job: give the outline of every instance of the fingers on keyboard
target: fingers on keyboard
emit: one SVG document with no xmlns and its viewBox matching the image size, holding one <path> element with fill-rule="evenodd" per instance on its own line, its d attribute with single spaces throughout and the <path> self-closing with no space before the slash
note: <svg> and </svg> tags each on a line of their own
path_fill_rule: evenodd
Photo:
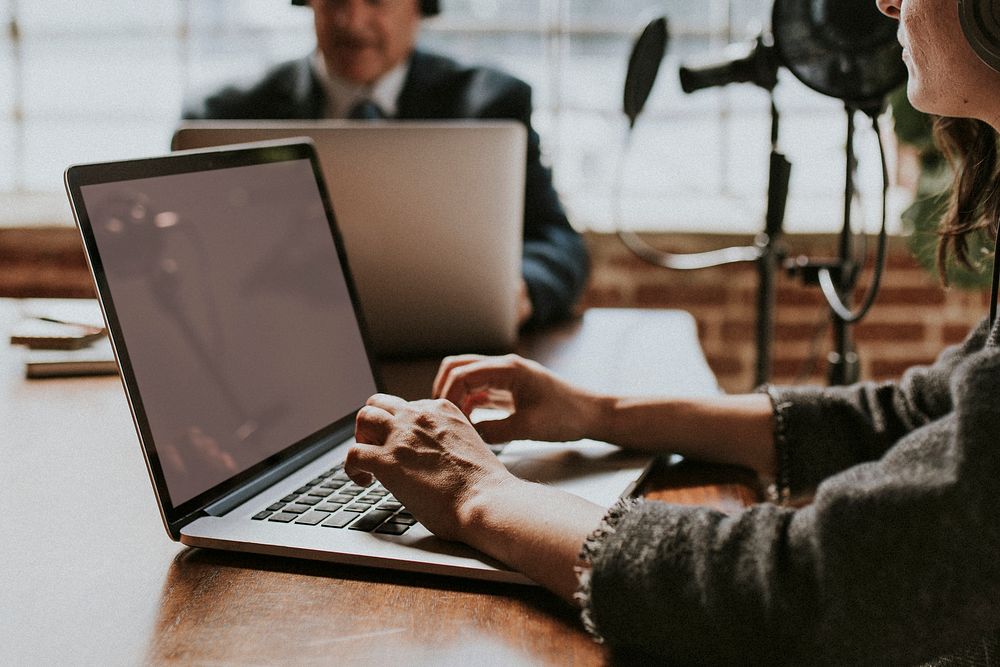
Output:
<svg viewBox="0 0 1000 667">
<path fill-rule="evenodd" d="M 400 535 L 417 523 L 411 514 L 380 484 L 376 483 L 367 487 L 357 485 L 350 481 L 340 465 L 316 477 L 253 516 L 253 520 L 266 520 L 278 523 L 294 523 L 299 525 L 341 528 L 392 535 Z"/>
</svg>

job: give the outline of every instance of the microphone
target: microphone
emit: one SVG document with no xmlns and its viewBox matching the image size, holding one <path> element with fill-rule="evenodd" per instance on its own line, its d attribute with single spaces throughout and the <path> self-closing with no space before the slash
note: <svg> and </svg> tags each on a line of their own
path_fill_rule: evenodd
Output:
<svg viewBox="0 0 1000 667">
<path fill-rule="evenodd" d="M 703 89 L 735 83 L 752 83 L 770 91 L 776 86 L 778 79 L 778 62 L 771 40 L 762 34 L 753 42 L 746 44 L 732 44 L 726 50 L 729 59 L 700 66 L 680 66 L 679 73 L 681 88 L 686 93 L 690 93 Z"/>
<path fill-rule="evenodd" d="M 785 67 L 808 87 L 876 115 L 886 94 L 905 80 L 906 72 L 897 38 L 895 22 L 881 14 L 870 0 L 774 0 L 772 8 L 771 31 L 760 35 L 753 43 L 730 45 L 726 51 L 726 59 L 699 66 L 681 66 L 679 71 L 681 86 L 685 93 L 726 84 L 750 82 L 770 91 L 776 86 L 779 67 Z"/>
<path fill-rule="evenodd" d="M 637 118 L 644 107 L 654 84 L 667 47 L 668 37 L 668 25 L 666 17 L 659 17 L 649 22 L 633 46 L 628 65 L 625 82 L 623 103 L 624 111 L 629 120 L 630 129 L 634 127 Z"/>
<path fill-rule="evenodd" d="M 894 44 L 896 40 L 897 25 L 894 21 L 884 16 L 873 3 L 862 0 L 847 1 L 843 0 L 828 0 L 824 2 L 815 2 L 810 5 L 808 21 L 814 28 L 817 41 L 830 50 L 857 53 L 867 53 L 880 48 L 886 44 Z"/>
<path fill-rule="evenodd" d="M 902 60 L 902 49 L 896 37 L 897 22 L 881 13 L 871 0 L 775 0 L 772 10 L 771 28 L 778 62 L 809 88 L 828 96 L 843 100 L 848 106 L 865 111 L 871 118 L 880 114 L 886 95 L 906 80 L 906 68 Z"/>
</svg>

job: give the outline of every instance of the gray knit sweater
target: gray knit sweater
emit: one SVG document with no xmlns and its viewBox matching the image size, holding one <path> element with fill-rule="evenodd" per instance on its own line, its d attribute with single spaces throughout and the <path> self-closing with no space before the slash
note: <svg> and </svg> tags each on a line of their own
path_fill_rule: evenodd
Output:
<svg viewBox="0 0 1000 667">
<path fill-rule="evenodd" d="M 815 492 L 810 504 L 797 508 L 764 503 L 730 516 L 707 508 L 632 501 L 615 507 L 584 546 L 580 596 L 587 625 L 612 646 L 680 664 L 915 664 L 959 652 L 985 664 L 996 650 L 1000 613 L 1000 326 L 989 332 L 984 320 L 961 345 L 947 349 L 932 366 L 912 368 L 897 382 L 834 388 L 768 388 L 775 409 L 779 480 L 793 495 Z"/>
</svg>

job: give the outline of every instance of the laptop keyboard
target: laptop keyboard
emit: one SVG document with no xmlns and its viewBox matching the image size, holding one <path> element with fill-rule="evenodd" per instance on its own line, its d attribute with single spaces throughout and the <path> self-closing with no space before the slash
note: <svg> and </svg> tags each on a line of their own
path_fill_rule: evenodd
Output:
<svg viewBox="0 0 1000 667">
<path fill-rule="evenodd" d="M 378 481 L 367 487 L 355 485 L 344 472 L 342 464 L 329 470 L 276 501 L 252 517 L 255 520 L 334 528 L 341 528 L 386 534 L 400 535 L 418 522 Z"/>
</svg>

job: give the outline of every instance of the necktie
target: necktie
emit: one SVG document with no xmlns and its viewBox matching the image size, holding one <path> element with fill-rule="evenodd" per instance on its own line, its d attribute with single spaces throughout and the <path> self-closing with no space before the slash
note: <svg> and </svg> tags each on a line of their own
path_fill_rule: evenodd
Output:
<svg viewBox="0 0 1000 667">
<path fill-rule="evenodd" d="M 348 118 L 358 120 L 373 120 L 385 118 L 385 115 L 381 108 L 373 101 L 366 99 L 355 104 L 349 111 Z"/>
</svg>

